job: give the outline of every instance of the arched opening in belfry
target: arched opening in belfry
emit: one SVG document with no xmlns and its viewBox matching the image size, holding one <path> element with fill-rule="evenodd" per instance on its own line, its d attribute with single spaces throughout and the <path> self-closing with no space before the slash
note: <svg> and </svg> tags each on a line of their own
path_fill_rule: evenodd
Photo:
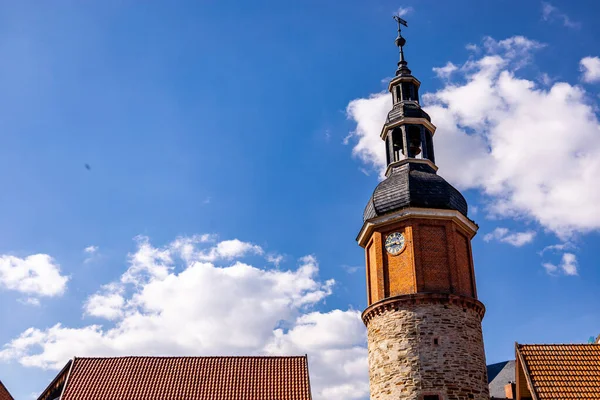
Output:
<svg viewBox="0 0 600 400">
<path fill-rule="evenodd" d="M 412 82 L 402 82 L 395 85 L 392 90 L 393 100 L 395 104 L 402 101 L 413 101 L 418 102 L 418 87 Z"/>
<path fill-rule="evenodd" d="M 405 125 L 394 128 L 387 136 L 386 141 L 386 160 L 388 165 L 408 158 L 427 159 L 435 163 L 433 143 L 433 135 L 425 126 L 419 125 Z"/>
<path fill-rule="evenodd" d="M 402 99 L 402 94 L 400 85 L 396 85 L 394 88 L 393 96 L 394 94 L 395 103 L 397 103 L 401 101 Z"/>
<path fill-rule="evenodd" d="M 431 132 L 427 129 L 425 129 L 425 140 L 426 158 L 430 160 L 434 163 L 435 163 L 434 149 L 433 144 L 433 136 Z"/>
<path fill-rule="evenodd" d="M 393 140 L 392 145 L 394 157 L 394 161 L 399 161 L 405 158 L 405 153 L 403 139 L 403 134 L 402 129 L 396 129 L 392 134 Z"/>
<path fill-rule="evenodd" d="M 418 101 L 418 92 L 416 87 L 414 83 L 410 82 L 404 82 L 401 84 L 402 88 L 402 98 L 403 100 L 414 101 Z"/>
<path fill-rule="evenodd" d="M 386 142 L 387 152 L 386 152 L 388 164 L 405 159 L 406 158 L 405 153 L 403 136 L 403 131 L 401 127 L 396 127 L 388 136 Z"/>
<path fill-rule="evenodd" d="M 422 149 L 422 142 L 421 127 L 416 125 L 408 125 L 407 128 L 407 136 L 408 158 L 423 158 Z"/>
</svg>

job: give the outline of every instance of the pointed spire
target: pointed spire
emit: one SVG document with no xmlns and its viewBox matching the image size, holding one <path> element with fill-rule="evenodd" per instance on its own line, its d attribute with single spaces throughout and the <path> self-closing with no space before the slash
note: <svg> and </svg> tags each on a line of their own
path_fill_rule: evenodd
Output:
<svg viewBox="0 0 600 400">
<path fill-rule="evenodd" d="M 398 25 L 398 35 L 394 42 L 399 49 L 399 57 L 398 68 L 396 72 L 396 76 L 403 75 L 411 75 L 411 70 L 407 67 L 407 63 L 404 57 L 403 47 L 406 43 L 406 39 L 401 35 L 401 26 L 403 25 L 407 28 L 407 21 L 403 19 L 399 16 L 392 17 L 395 19 Z"/>
</svg>

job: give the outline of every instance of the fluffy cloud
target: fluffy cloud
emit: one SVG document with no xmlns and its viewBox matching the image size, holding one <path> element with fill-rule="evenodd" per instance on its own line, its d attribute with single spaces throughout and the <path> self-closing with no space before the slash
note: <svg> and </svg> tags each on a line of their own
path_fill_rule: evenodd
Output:
<svg viewBox="0 0 600 400">
<path fill-rule="evenodd" d="M 550 22 L 557 20 L 562 23 L 565 27 L 574 28 L 580 28 L 581 24 L 570 19 L 569 16 L 559 10 L 558 8 L 547 2 L 542 2 L 542 16 L 543 20 Z"/>
<path fill-rule="evenodd" d="M 136 238 L 137 250 L 128 256 L 128 265 L 119 280 L 103 286 L 84 303 L 85 317 L 106 320 L 102 325 L 97 321 L 83 326 L 69 327 L 57 324 L 49 328 L 31 327 L 3 347 L 0 359 L 18 360 L 22 365 L 54 369 L 61 368 L 68 359 L 74 356 L 158 355 L 247 355 L 308 354 L 314 398 L 329 399 L 356 399 L 368 397 L 365 331 L 359 312 L 352 310 L 315 311 L 315 307 L 331 294 L 335 281 L 318 279 L 319 266 L 315 256 L 303 256 L 294 269 L 256 268 L 239 257 L 264 254 L 261 248 L 251 243 L 234 240 L 213 243 L 211 238 L 195 236 L 178 238 L 165 246 L 155 248 L 146 237 Z"/>
<path fill-rule="evenodd" d="M 94 245 L 89 245 L 91 246 L 88 246 L 83 250 L 86 256 L 84 260 L 84 263 L 90 263 L 97 259 L 99 247 Z"/>
<path fill-rule="evenodd" d="M 98 246 L 92 245 L 90 245 L 84 249 L 84 252 L 88 254 L 93 254 L 97 252 L 98 250 Z"/>
<path fill-rule="evenodd" d="M 433 70 L 439 78 L 445 79 L 449 79 L 452 73 L 458 70 L 458 67 L 451 62 L 449 62 L 443 67 L 434 67 Z"/>
<path fill-rule="evenodd" d="M 585 82 L 590 83 L 600 82 L 600 57 L 584 57 L 580 62 L 580 70 L 583 74 L 581 79 Z"/>
<path fill-rule="evenodd" d="M 270 263 L 274 264 L 276 267 L 280 267 L 279 266 L 284 259 L 285 258 L 283 255 L 272 253 L 274 254 L 269 254 L 266 256 L 266 260 Z"/>
<path fill-rule="evenodd" d="M 33 306 L 35 307 L 39 307 L 41 304 L 39 299 L 34 297 L 30 297 L 26 298 L 18 299 L 17 301 L 22 304 L 27 305 Z"/>
<path fill-rule="evenodd" d="M 84 305 L 84 310 L 87 315 L 113 320 L 120 319 L 123 315 L 123 309 L 125 304 L 125 300 L 123 294 L 124 289 L 121 285 L 113 283 L 104 286 L 99 293 L 95 293 L 89 297 Z"/>
<path fill-rule="evenodd" d="M 233 240 L 223 241 L 206 253 L 200 256 L 200 259 L 207 261 L 214 261 L 220 259 L 231 259 L 243 256 L 249 253 L 259 254 L 263 254 L 263 251 L 261 247 L 253 244 L 240 241 L 240 240 L 235 239 Z"/>
<path fill-rule="evenodd" d="M 518 232 L 510 232 L 510 230 L 502 227 L 498 227 L 492 232 L 485 235 L 483 239 L 487 242 L 494 240 L 509 244 L 516 247 L 520 247 L 528 243 L 532 242 L 536 234 L 534 231 Z"/>
<path fill-rule="evenodd" d="M 273 338 L 266 348 L 272 354 L 297 354 L 305 352 L 312 356 L 310 360 L 311 366 L 311 380 L 315 397 L 325 399 L 339 399 L 368 398 L 369 390 L 368 381 L 364 378 L 368 377 L 367 349 L 361 344 L 364 340 L 364 327 L 359 312 L 351 310 L 347 311 L 335 310 L 328 313 L 313 312 L 298 317 L 292 329 L 285 332 L 281 329 L 275 330 Z M 335 385 L 328 384 L 330 380 L 340 383 Z"/>
<path fill-rule="evenodd" d="M 407 15 L 413 11 L 414 11 L 413 7 L 401 7 L 396 11 L 395 15 L 402 17 Z"/>
<path fill-rule="evenodd" d="M 518 77 L 517 73 L 525 61 L 531 59 L 531 52 L 542 47 L 541 43 L 519 36 L 499 41 L 487 37 L 483 42 L 483 52 L 479 58 L 468 59 L 453 75 L 454 80 L 446 82 L 439 91 L 423 95 L 425 108 L 438 128 L 435 136 L 436 160 L 442 176 L 461 189 L 480 189 L 488 201 L 487 213 L 501 217 L 524 217 L 535 221 L 564 238 L 575 232 L 587 232 L 600 228 L 600 214 L 596 205 L 600 202 L 600 186 L 596 184 L 600 171 L 600 125 L 593 105 L 582 88 L 565 82 L 555 82 L 550 88 L 540 88 L 532 81 Z M 354 100 L 347 107 L 348 116 L 355 122 L 353 155 L 382 172 L 385 165 L 384 145 L 379 134 L 391 101 L 389 93 L 378 93 L 366 98 Z"/>
<path fill-rule="evenodd" d="M 32 295 L 41 296 L 57 296 L 63 294 L 66 288 L 68 277 L 61 274 L 59 265 L 48 255 L 44 254 L 35 254 L 25 258 L 21 258 L 9 255 L 0 255 L 0 288 L 4 288 Z"/>
<path fill-rule="evenodd" d="M 551 263 L 543 263 L 542 265 L 548 274 L 554 275 L 561 271 L 566 275 L 575 276 L 573 275 L 578 275 L 578 265 L 576 255 L 572 253 L 564 253 L 561 260 L 560 264 L 556 265 Z"/>
<path fill-rule="evenodd" d="M 570 249 L 574 249 L 576 247 L 573 243 L 569 242 L 565 242 L 561 243 L 545 246 L 539 254 L 542 256 L 543 255 L 547 252 L 553 252 L 562 251 Z"/>
</svg>

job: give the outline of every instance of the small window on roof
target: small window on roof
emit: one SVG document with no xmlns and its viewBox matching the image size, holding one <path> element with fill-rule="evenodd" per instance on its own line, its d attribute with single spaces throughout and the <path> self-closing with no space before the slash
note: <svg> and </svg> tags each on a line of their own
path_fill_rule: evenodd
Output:
<svg viewBox="0 0 600 400">
<path fill-rule="evenodd" d="M 440 396 L 438 395 L 424 395 L 423 400 L 440 400 Z"/>
</svg>

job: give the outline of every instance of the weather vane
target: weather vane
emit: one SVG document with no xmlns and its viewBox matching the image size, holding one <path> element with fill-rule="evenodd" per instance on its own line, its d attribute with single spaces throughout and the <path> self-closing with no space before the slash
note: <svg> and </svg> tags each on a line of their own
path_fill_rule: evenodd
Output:
<svg viewBox="0 0 600 400">
<path fill-rule="evenodd" d="M 398 35 L 395 41 L 396 46 L 399 48 L 400 54 L 400 62 L 404 61 L 404 58 L 403 47 L 406 43 L 406 40 L 402 37 L 401 32 L 401 27 L 402 25 L 408 28 L 407 21 L 399 16 L 394 15 L 396 16 L 393 16 L 394 20 L 397 22 L 398 26 Z"/>
<path fill-rule="evenodd" d="M 409 26 L 407 25 L 407 21 L 403 19 L 399 16 L 396 16 L 396 15 L 392 17 L 397 21 L 398 25 L 398 33 L 400 37 L 401 27 L 401 25 L 404 25 L 405 27 Z"/>
</svg>

